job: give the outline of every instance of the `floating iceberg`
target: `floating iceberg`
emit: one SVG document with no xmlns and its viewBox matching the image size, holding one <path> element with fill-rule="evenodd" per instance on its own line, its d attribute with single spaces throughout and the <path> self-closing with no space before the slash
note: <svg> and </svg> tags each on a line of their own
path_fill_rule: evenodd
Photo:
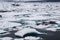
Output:
<svg viewBox="0 0 60 40">
<path fill-rule="evenodd" d="M 34 32 L 32 33 L 42 34 L 46 34 L 44 33 L 38 32 L 37 30 L 30 28 L 25 28 L 15 33 L 15 35 L 23 37 L 25 34 L 31 33 Z"/>
</svg>

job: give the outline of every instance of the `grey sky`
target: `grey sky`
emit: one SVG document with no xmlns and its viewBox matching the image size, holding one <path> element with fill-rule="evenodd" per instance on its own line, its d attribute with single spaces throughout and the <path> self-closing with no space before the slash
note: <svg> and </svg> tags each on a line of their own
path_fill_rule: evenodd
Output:
<svg viewBox="0 0 60 40">
<path fill-rule="evenodd" d="M 0 0 L 0 2 L 3 1 L 7 1 L 5 2 L 10 1 L 8 2 L 13 1 L 11 2 L 16 1 L 45 1 L 56 2 L 60 2 L 60 0 Z"/>
<path fill-rule="evenodd" d="M 1 1 L 44 1 L 42 0 L 0 0 Z"/>
</svg>

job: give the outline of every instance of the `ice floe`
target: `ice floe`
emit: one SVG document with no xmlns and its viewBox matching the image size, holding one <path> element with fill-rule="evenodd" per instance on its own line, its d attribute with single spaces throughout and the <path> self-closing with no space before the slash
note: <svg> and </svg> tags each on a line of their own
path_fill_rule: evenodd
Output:
<svg viewBox="0 0 60 40">
<path fill-rule="evenodd" d="M 22 29 L 22 30 L 15 33 L 15 35 L 23 37 L 25 34 L 34 32 L 35 33 L 39 34 L 43 34 L 45 33 L 41 33 L 34 29 L 30 28 L 26 28 Z"/>
</svg>

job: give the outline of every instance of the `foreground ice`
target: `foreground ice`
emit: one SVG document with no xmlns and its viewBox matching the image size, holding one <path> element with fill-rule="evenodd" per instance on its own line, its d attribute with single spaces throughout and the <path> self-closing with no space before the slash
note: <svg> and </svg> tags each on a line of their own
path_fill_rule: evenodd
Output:
<svg viewBox="0 0 60 40">
<path fill-rule="evenodd" d="M 43 39 L 39 37 L 35 37 L 30 36 L 28 37 L 23 38 L 26 40 L 43 40 Z"/>
<path fill-rule="evenodd" d="M 25 28 L 15 33 L 15 35 L 17 35 L 23 37 L 25 34 L 29 33 L 33 33 L 42 34 L 46 34 L 44 33 L 38 32 L 37 30 L 30 28 Z"/>
<path fill-rule="evenodd" d="M 5 38 L 0 38 L 0 40 L 12 40 L 12 38 L 10 37 L 3 37 Z"/>
<path fill-rule="evenodd" d="M 13 39 L 16 40 L 24 40 L 24 38 L 15 38 L 17 39 Z"/>
</svg>

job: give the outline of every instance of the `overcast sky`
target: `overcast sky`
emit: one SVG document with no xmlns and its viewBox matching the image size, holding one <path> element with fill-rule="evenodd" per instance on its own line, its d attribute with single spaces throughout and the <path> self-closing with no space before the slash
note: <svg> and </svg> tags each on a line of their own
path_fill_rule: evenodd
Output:
<svg viewBox="0 0 60 40">
<path fill-rule="evenodd" d="M 52 1 L 59 2 L 60 2 L 60 0 L 0 0 L 1 1 L 49 1 L 54 2 Z"/>
<path fill-rule="evenodd" d="M 0 0 L 1 1 L 44 1 L 42 0 Z"/>
</svg>

